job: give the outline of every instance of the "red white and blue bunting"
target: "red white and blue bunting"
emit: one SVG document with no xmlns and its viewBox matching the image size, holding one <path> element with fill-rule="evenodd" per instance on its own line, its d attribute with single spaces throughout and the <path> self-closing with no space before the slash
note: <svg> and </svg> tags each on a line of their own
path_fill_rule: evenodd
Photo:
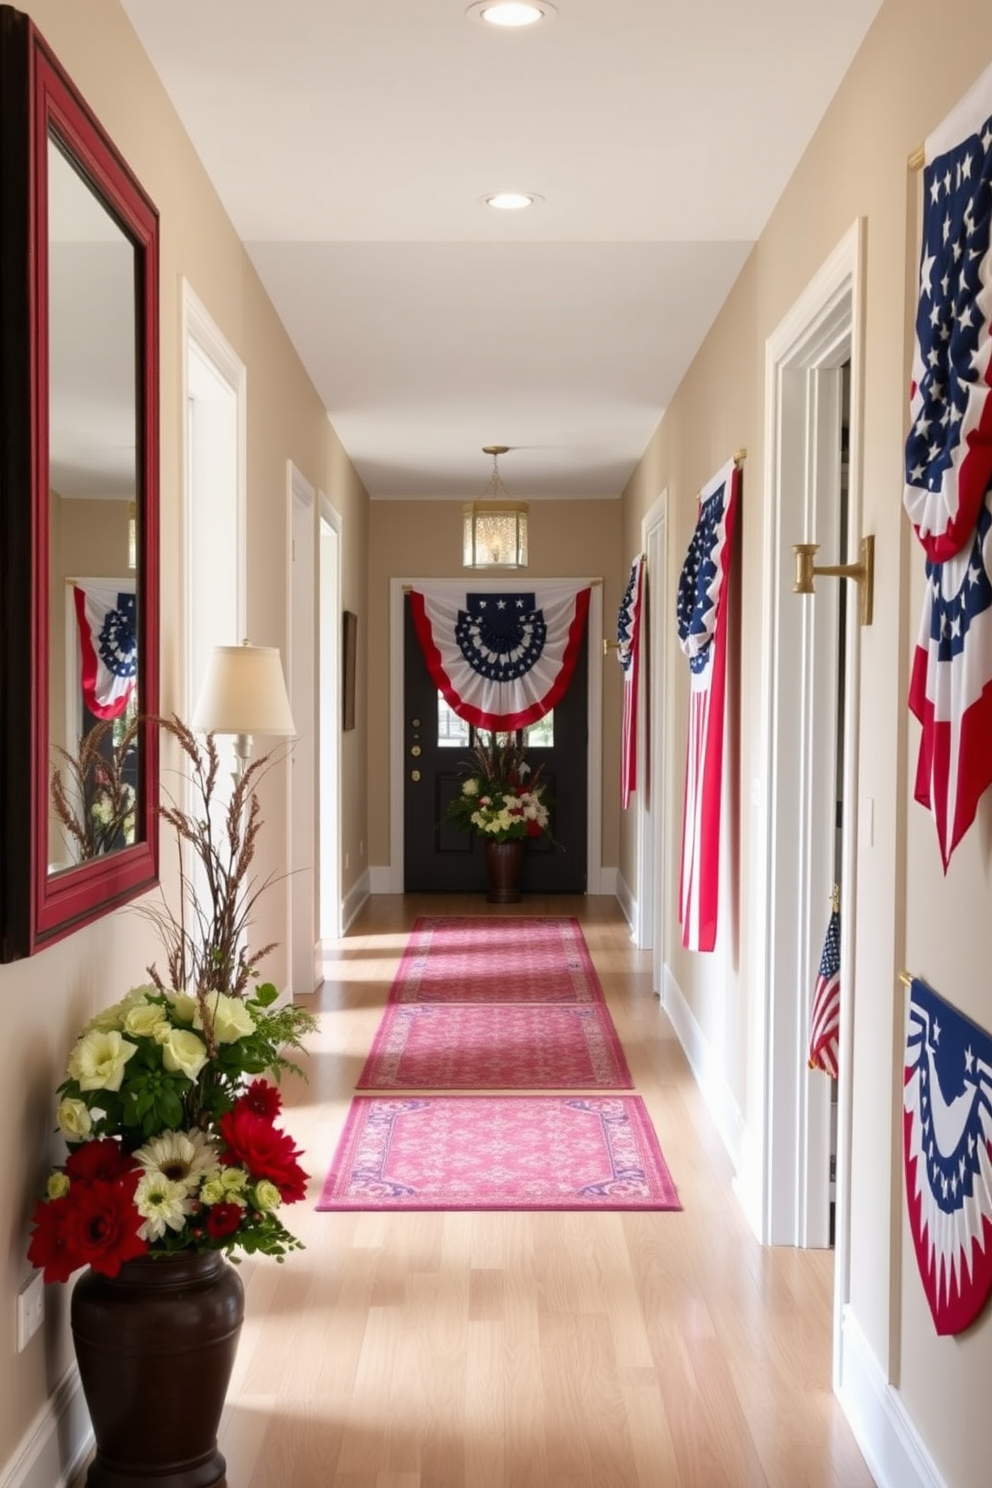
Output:
<svg viewBox="0 0 992 1488">
<path fill-rule="evenodd" d="M 690 693 L 679 902 L 682 943 L 686 949 L 709 952 L 715 948 L 719 897 L 720 838 L 723 788 L 723 752 L 727 654 L 727 602 L 734 526 L 742 476 L 736 461 L 729 461 L 701 491 L 697 524 L 682 569 L 677 600 L 678 639 L 690 667 Z"/>
<path fill-rule="evenodd" d="M 74 584 L 73 595 L 79 630 L 81 669 L 80 681 L 85 704 L 92 715 L 103 720 L 117 718 L 124 713 L 134 688 L 137 674 L 136 596 L 133 588 L 91 585 L 86 588 Z"/>
<path fill-rule="evenodd" d="M 907 1204 L 919 1271 L 938 1335 L 958 1333 L 970 1325 L 982 1310 L 992 1289 L 992 1037 L 918 979 L 912 979 L 907 1017 L 903 1107 L 904 1162 Z"/>
<path fill-rule="evenodd" d="M 564 581 L 541 584 L 533 588 L 515 587 L 496 592 L 456 590 L 450 585 L 422 585 L 408 593 L 413 621 L 430 676 L 452 710 L 475 727 L 496 731 L 516 730 L 537 721 L 553 708 L 569 687 L 584 635 L 590 597 L 590 586 Z"/>
<path fill-rule="evenodd" d="M 637 784 L 637 711 L 640 658 L 640 622 L 642 606 L 645 558 L 642 553 L 633 561 L 626 589 L 619 608 L 617 628 L 617 654 L 624 676 L 621 762 L 621 807 L 626 809 Z"/>
</svg>

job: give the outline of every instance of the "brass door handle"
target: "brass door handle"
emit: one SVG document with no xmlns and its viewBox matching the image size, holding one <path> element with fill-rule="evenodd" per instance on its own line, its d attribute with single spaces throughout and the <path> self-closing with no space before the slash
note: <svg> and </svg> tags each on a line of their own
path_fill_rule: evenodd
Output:
<svg viewBox="0 0 992 1488">
<path fill-rule="evenodd" d="M 422 747 L 418 744 L 414 744 L 410 750 L 411 757 L 417 758 L 422 754 Z"/>
<path fill-rule="evenodd" d="M 411 770 L 411 775 L 410 777 L 413 782 L 419 782 L 421 778 L 421 772 L 417 769 Z"/>
</svg>

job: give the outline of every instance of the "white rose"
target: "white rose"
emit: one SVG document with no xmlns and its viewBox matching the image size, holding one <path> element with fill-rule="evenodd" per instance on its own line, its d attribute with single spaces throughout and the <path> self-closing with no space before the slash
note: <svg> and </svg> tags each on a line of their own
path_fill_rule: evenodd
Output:
<svg viewBox="0 0 992 1488">
<path fill-rule="evenodd" d="M 123 1031 L 135 1037 L 157 1037 L 159 1028 L 166 1025 L 166 1015 L 164 1010 L 159 1004 L 143 1003 L 129 1009 L 124 1016 Z"/>
<path fill-rule="evenodd" d="M 231 1043 L 255 1031 L 255 1019 L 241 999 L 217 992 L 207 994 L 207 1005 L 213 1028 L 214 1037 L 219 1044 Z M 193 1025 L 198 1028 L 204 1027 L 199 1007 Z"/>
<path fill-rule="evenodd" d="M 84 1102 L 74 1098 L 65 1097 L 59 1104 L 56 1115 L 57 1125 L 63 1136 L 70 1141 L 76 1141 L 89 1136 L 92 1128 L 92 1121 L 89 1109 Z"/>
<path fill-rule="evenodd" d="M 165 994 L 170 1004 L 174 1016 L 181 1024 L 192 1025 L 197 1014 L 197 1002 L 194 996 L 185 992 L 177 991 L 170 991 Z"/>
<path fill-rule="evenodd" d="M 256 1205 L 261 1211 L 271 1211 L 277 1208 L 281 1202 L 281 1193 L 277 1186 L 269 1180 L 263 1179 L 256 1184 L 254 1192 Z"/>
<path fill-rule="evenodd" d="M 167 1036 L 161 1042 L 163 1065 L 169 1072 L 180 1072 L 192 1081 L 196 1079 L 198 1075 L 208 1061 L 207 1050 L 201 1038 L 191 1031 L 180 1029 L 170 1029 Z"/>
<path fill-rule="evenodd" d="M 68 1075 L 77 1081 L 82 1089 L 119 1091 L 127 1062 L 138 1052 L 136 1045 L 123 1039 L 117 1030 L 93 1029 L 80 1039 L 71 1053 L 68 1065 Z"/>
</svg>

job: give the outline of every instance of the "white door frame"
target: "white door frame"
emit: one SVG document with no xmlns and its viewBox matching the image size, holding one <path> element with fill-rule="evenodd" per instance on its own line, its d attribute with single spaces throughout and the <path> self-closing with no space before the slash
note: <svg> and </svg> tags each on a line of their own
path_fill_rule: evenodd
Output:
<svg viewBox="0 0 992 1488">
<path fill-rule="evenodd" d="M 466 579 L 442 580 L 409 577 L 390 579 L 390 859 L 387 882 L 374 882 L 373 892 L 402 893 L 404 870 L 404 714 L 403 705 L 404 663 L 404 593 L 423 584 L 465 592 Z M 602 584 L 600 579 L 574 580 L 591 586 L 588 620 L 588 764 L 587 895 L 614 891 L 603 886 L 602 852 L 602 646 L 597 638 L 602 636 Z M 473 577 L 470 585 L 475 592 L 506 589 L 506 579 Z M 527 577 L 528 588 L 562 581 Z"/>
<path fill-rule="evenodd" d="M 836 367 L 849 357 L 851 368 L 849 546 L 856 549 L 861 529 L 860 416 L 863 382 L 864 226 L 857 221 L 766 344 L 765 527 L 762 633 L 767 639 L 760 684 L 762 734 L 751 792 L 754 852 L 745 881 L 748 985 L 763 990 L 764 1004 L 748 1043 L 749 1110 L 760 1118 L 749 1133 L 736 1188 L 757 1233 L 764 1243 L 805 1244 L 812 1238 L 811 1191 L 828 1180 L 813 1170 L 829 1083 L 824 1075 L 805 1070 L 809 999 L 826 923 L 829 870 L 824 867 L 822 805 L 815 800 L 817 767 L 808 707 L 823 685 L 823 654 L 816 638 L 830 631 L 823 617 L 838 602 L 847 606 L 846 691 L 843 797 L 847 804 L 842 869 L 845 898 L 841 951 L 842 1020 L 837 1173 L 835 1321 L 848 1296 L 851 977 L 856 901 L 858 680 L 860 647 L 857 586 L 820 579 L 814 600 L 794 596 L 793 541 L 823 540 L 823 562 L 844 561 L 848 556 L 827 551 L 834 538 L 816 531 L 819 469 L 807 451 L 817 445 L 817 422 L 829 397 L 830 380 L 795 376 Z"/>
<path fill-rule="evenodd" d="M 344 932 L 341 884 L 341 722 L 342 716 L 341 517 L 324 494 L 319 496 L 318 631 L 318 799 L 319 803 L 318 864 L 318 940 L 338 939 Z"/>
<path fill-rule="evenodd" d="M 295 994 L 312 994 L 320 982 L 317 917 L 317 788 L 315 638 L 316 491 L 291 461 L 287 461 L 287 583 L 288 691 L 297 735 L 290 759 L 289 852 L 290 986 Z"/>
<path fill-rule="evenodd" d="M 667 925 L 666 836 L 664 803 L 667 798 L 666 765 L 666 736 L 668 721 L 666 682 L 666 640 L 668 633 L 667 521 L 668 489 L 662 492 L 641 521 L 641 540 L 645 561 L 641 615 L 640 670 L 637 727 L 637 784 L 635 798 L 637 809 L 637 908 L 635 942 L 639 948 L 652 950 L 652 990 L 661 996 L 664 968 L 667 961 Z"/>
</svg>

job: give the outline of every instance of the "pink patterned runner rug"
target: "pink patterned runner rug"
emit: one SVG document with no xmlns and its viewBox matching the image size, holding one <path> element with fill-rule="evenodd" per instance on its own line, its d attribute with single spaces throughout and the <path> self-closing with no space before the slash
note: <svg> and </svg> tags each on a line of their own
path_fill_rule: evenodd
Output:
<svg viewBox="0 0 992 1488">
<path fill-rule="evenodd" d="M 459 1002 L 540 1002 L 585 1003 L 603 1001 L 603 993 L 578 922 L 574 917 L 511 917 L 482 915 L 459 917 L 421 917 L 415 922 L 390 992 L 390 1003 Z"/>
<path fill-rule="evenodd" d="M 620 1040 L 605 1004 L 513 1003 L 394 1004 L 387 1006 L 367 1061 L 357 1083 L 357 1089 L 408 1090 L 537 1090 L 630 1088 L 633 1084 Z"/>
<path fill-rule="evenodd" d="M 319 1210 L 674 1210 L 682 1207 L 643 1102 L 636 1096 L 513 1096 L 355 1097 L 319 1202 Z"/>
</svg>

